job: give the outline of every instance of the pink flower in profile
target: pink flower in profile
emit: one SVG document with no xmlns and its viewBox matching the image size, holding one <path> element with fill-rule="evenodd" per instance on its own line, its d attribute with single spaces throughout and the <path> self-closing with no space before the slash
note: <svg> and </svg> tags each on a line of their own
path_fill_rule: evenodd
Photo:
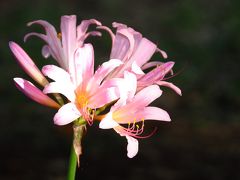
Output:
<svg viewBox="0 0 240 180">
<path fill-rule="evenodd" d="M 141 138 L 140 134 L 141 135 L 144 129 L 144 121 L 149 119 L 153 120 L 170 121 L 170 118 L 167 112 L 157 107 L 149 106 L 149 104 L 159 97 L 161 96 L 162 92 L 157 85 L 152 85 L 147 87 L 136 93 L 137 85 L 136 77 L 131 73 L 124 71 L 124 78 L 129 82 L 129 86 L 125 88 L 125 95 L 123 94 L 117 102 L 111 108 L 109 113 L 104 116 L 99 125 L 100 128 L 105 129 L 113 128 L 114 130 L 122 136 L 125 136 L 128 142 L 127 150 L 128 152 L 128 157 L 131 158 L 137 154 L 138 150 L 138 140 L 135 138 Z M 138 122 L 142 123 L 141 127 L 137 124 Z M 126 124 L 129 126 L 125 127 L 122 125 Z"/>
<path fill-rule="evenodd" d="M 52 25 L 46 21 L 42 20 L 38 20 L 28 23 L 28 27 L 34 24 L 38 24 L 44 27 L 46 34 L 36 33 L 37 32 L 28 33 L 24 38 L 25 42 L 30 36 L 36 36 L 40 38 L 46 42 L 42 49 L 42 54 L 46 59 L 51 55 L 58 63 L 62 68 L 69 72 L 74 73 L 74 62 L 74 58 L 77 48 L 84 46 L 84 41 L 89 35 L 100 36 L 102 33 L 95 31 L 87 32 L 89 25 L 93 24 L 100 25 L 102 24 L 94 19 L 87 20 L 83 20 L 80 25 L 76 26 L 77 19 L 75 15 L 69 16 L 61 16 L 61 23 L 60 27 L 61 31 L 59 34 Z"/>
<path fill-rule="evenodd" d="M 166 86 L 171 88 L 181 96 L 181 90 L 177 87 L 171 83 L 164 81 L 165 75 L 172 71 L 173 64 L 175 63 L 171 61 L 165 63 L 157 61 L 148 62 L 151 58 L 155 52 L 160 52 L 163 57 L 167 59 L 167 54 L 163 51 L 158 48 L 154 43 L 142 36 L 142 34 L 127 26 L 123 24 L 117 23 L 113 23 L 113 27 L 117 28 L 116 35 L 106 26 L 100 26 L 97 28 L 107 30 L 110 34 L 112 38 L 112 47 L 110 57 L 111 58 L 119 59 L 124 63 L 120 66 L 113 72 L 109 76 L 109 78 L 114 77 L 122 77 L 125 70 L 135 73 L 137 75 L 138 85 L 138 91 L 150 85 L 155 84 Z M 147 69 L 152 69 L 152 70 L 147 73 L 142 72 Z"/>
<path fill-rule="evenodd" d="M 9 46 L 16 59 L 19 64 L 27 74 L 39 84 L 42 86 L 44 86 L 49 83 L 48 82 L 47 80 L 41 72 L 37 67 L 33 61 L 27 54 L 19 45 L 14 42 L 9 42 Z M 43 105 L 55 108 L 59 108 L 61 106 L 57 103 L 52 99 L 46 95 L 39 89 L 30 82 L 24 79 L 20 78 L 14 78 L 14 80 L 16 87 L 31 99 Z"/>
</svg>

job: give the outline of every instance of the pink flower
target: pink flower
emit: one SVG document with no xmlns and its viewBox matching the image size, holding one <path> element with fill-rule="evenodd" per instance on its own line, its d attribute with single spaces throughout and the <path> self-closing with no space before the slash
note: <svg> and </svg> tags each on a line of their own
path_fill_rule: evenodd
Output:
<svg viewBox="0 0 240 180">
<path fill-rule="evenodd" d="M 136 77 L 132 73 L 124 72 L 124 78 L 129 82 L 129 86 L 125 88 L 125 97 L 123 94 L 120 98 L 111 108 L 109 113 L 102 119 L 99 125 L 100 128 L 105 129 L 113 128 L 114 130 L 122 136 L 125 136 L 128 142 L 127 150 L 128 152 L 128 157 L 131 158 L 137 154 L 138 150 L 138 142 L 136 138 L 140 138 L 142 133 L 144 129 L 144 121 L 151 119 L 165 121 L 170 121 L 170 118 L 167 112 L 159 108 L 155 107 L 149 106 L 150 103 L 156 99 L 161 96 L 162 92 L 157 85 L 152 85 L 147 87 L 136 93 L 137 83 Z M 137 123 L 142 122 L 141 128 Z M 123 126 L 125 124 L 129 125 L 127 127 Z"/>
<path fill-rule="evenodd" d="M 9 46 L 19 64 L 27 74 L 39 84 L 42 86 L 44 86 L 48 84 L 47 80 L 38 68 L 33 61 L 27 54 L 19 45 L 14 42 L 9 42 Z M 42 91 L 35 86 L 30 82 L 21 78 L 14 78 L 15 84 L 18 89 L 31 99 L 43 105 L 55 108 L 59 108 L 61 106 L 57 103 L 52 99 L 46 95 L 42 93 Z"/>
<path fill-rule="evenodd" d="M 60 125 L 64 125 L 70 123 L 80 117 L 83 116 L 86 121 L 90 124 L 92 123 L 94 114 L 96 109 L 101 107 L 119 98 L 119 91 L 117 87 L 121 84 L 122 80 L 118 78 L 107 80 L 109 81 L 103 81 L 108 74 L 122 63 L 121 61 L 114 59 L 104 63 L 100 66 L 94 74 L 94 57 L 93 48 L 91 44 L 85 44 L 81 47 L 77 48 L 77 49 L 74 55 L 73 62 L 74 66 L 70 72 L 65 71 L 65 70 L 54 65 L 50 65 L 44 66 L 42 70 L 43 74 L 47 76 L 56 82 L 52 82 L 46 86 L 43 92 L 46 93 L 59 93 L 65 96 L 69 101 L 69 102 L 61 107 L 54 117 L 55 124 Z M 73 73 L 71 71 L 74 71 L 75 76 L 72 76 Z"/>
<path fill-rule="evenodd" d="M 44 27 L 46 34 L 37 33 L 33 32 L 26 35 L 24 39 L 25 41 L 31 36 L 36 36 L 42 39 L 47 43 L 42 49 L 42 55 L 46 58 L 51 55 L 58 63 L 64 69 L 69 72 L 74 72 L 70 69 L 74 68 L 74 62 L 73 64 L 75 54 L 78 47 L 82 47 L 86 38 L 90 35 L 96 35 L 100 37 L 101 33 L 96 31 L 92 31 L 87 33 L 87 30 L 90 24 L 102 25 L 101 23 L 94 19 L 87 20 L 83 20 L 80 25 L 76 26 L 76 18 L 75 14 L 70 16 L 61 16 L 61 23 L 60 27 L 61 29 L 61 33 L 58 33 L 52 25 L 46 21 L 42 20 L 39 20 L 28 23 L 28 27 L 34 24 L 38 24 Z"/>
<path fill-rule="evenodd" d="M 172 71 L 172 68 L 175 62 L 171 62 L 164 63 L 156 61 L 148 62 L 151 58 L 155 52 L 160 52 L 164 58 L 167 58 L 167 54 L 163 51 L 158 48 L 155 44 L 144 37 L 140 33 L 129 27 L 123 24 L 117 23 L 113 23 L 113 27 L 117 28 L 116 35 L 106 26 L 100 26 L 97 28 L 107 30 L 110 34 L 112 38 L 112 48 L 110 58 L 120 59 L 124 64 L 120 66 L 107 78 L 116 77 L 122 77 L 125 70 L 135 73 L 137 75 L 138 83 L 138 90 L 153 84 L 156 84 L 169 87 L 171 88 L 181 96 L 181 90 L 177 87 L 171 83 L 164 81 L 165 75 Z M 150 68 L 154 68 L 150 72 L 144 73 L 143 71 Z"/>
</svg>

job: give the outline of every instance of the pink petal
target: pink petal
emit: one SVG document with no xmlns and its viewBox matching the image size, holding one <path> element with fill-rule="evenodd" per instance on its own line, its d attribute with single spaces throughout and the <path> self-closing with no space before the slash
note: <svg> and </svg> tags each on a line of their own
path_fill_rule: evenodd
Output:
<svg viewBox="0 0 240 180">
<path fill-rule="evenodd" d="M 63 105 L 58 111 L 55 115 L 54 118 L 54 123 L 57 125 L 65 125 L 70 123 L 75 120 L 81 116 L 81 113 L 80 113 L 75 105 L 76 104 L 70 103 Z"/>
<path fill-rule="evenodd" d="M 178 94 L 181 96 L 182 96 L 182 94 L 181 89 L 174 85 L 174 84 L 164 81 L 159 81 L 155 83 L 161 86 L 165 86 L 168 87 L 172 89 Z"/>
<path fill-rule="evenodd" d="M 105 77 L 111 73 L 114 69 L 122 64 L 122 62 L 120 60 L 116 59 L 112 59 L 102 64 L 97 70 L 92 78 L 91 78 L 87 88 L 88 88 L 88 90 L 92 89 L 96 89 L 101 83 Z"/>
<path fill-rule="evenodd" d="M 53 80 L 60 83 L 62 82 L 63 84 L 71 82 L 70 77 L 70 75 L 63 69 L 57 66 L 53 65 L 47 65 L 42 68 L 42 70 L 43 74 Z"/>
<path fill-rule="evenodd" d="M 64 54 L 66 58 L 67 64 L 72 63 L 74 63 L 74 53 L 77 47 L 77 43 L 76 20 L 76 16 L 74 15 L 70 16 L 62 16 L 61 19 L 61 25 L 62 41 L 62 45 Z"/>
<path fill-rule="evenodd" d="M 29 56 L 27 54 L 19 45 L 14 42 L 9 42 L 9 45 L 11 50 L 16 58 L 16 59 L 26 73 L 37 82 L 41 85 L 44 86 L 49 83 L 48 82 L 47 79 L 46 79 Z"/>
<path fill-rule="evenodd" d="M 75 53 L 75 58 L 74 63 L 76 83 L 78 85 L 82 81 L 82 86 L 86 86 L 83 83 L 87 83 L 93 75 L 94 71 L 94 52 L 93 48 L 91 44 L 84 44 L 84 46 L 77 49 Z M 84 78 L 84 81 L 81 80 Z M 72 73 L 71 75 L 73 75 Z"/>
<path fill-rule="evenodd" d="M 94 19 L 91 19 L 87 20 L 83 20 L 80 25 L 77 26 L 77 35 L 78 45 L 81 46 L 82 46 L 84 39 L 85 41 L 86 36 L 85 36 L 89 26 L 92 24 L 95 24 L 99 26 L 101 25 L 101 22 L 98 21 Z"/>
<path fill-rule="evenodd" d="M 42 55 L 44 58 L 48 58 L 51 54 L 51 52 L 48 45 L 44 45 L 42 49 Z"/>
<path fill-rule="evenodd" d="M 30 82 L 21 78 L 14 78 L 15 84 L 17 88 L 21 91 L 27 96 L 33 100 L 43 105 L 55 108 L 60 108 L 60 105 L 56 103 L 56 102 L 46 95 L 40 90 L 36 87 Z"/>
<path fill-rule="evenodd" d="M 136 63 L 135 60 L 132 64 L 132 69 L 131 67 L 132 72 L 134 72 L 136 74 L 140 75 L 144 75 L 145 74 L 142 70 Z"/>
<path fill-rule="evenodd" d="M 133 34 L 132 34 L 126 29 L 122 29 L 118 31 L 115 37 L 111 52 L 110 58 L 113 59 L 119 59 L 123 61 L 124 62 L 132 53 L 134 46 L 134 39 Z"/>
<path fill-rule="evenodd" d="M 99 124 L 99 128 L 104 129 L 109 129 L 114 128 L 120 125 L 115 121 L 112 119 L 112 114 L 110 111 L 106 116 L 106 117 L 101 120 Z"/>
<path fill-rule="evenodd" d="M 69 83 L 68 84 L 59 82 L 52 82 L 45 86 L 45 89 L 44 87 L 43 93 L 47 94 L 50 93 L 59 93 L 65 96 L 69 100 L 72 102 L 74 102 L 76 97 L 74 91 L 75 90 L 73 86 Z"/>
<path fill-rule="evenodd" d="M 170 62 L 167 62 L 157 67 L 140 78 L 138 79 L 139 83 L 140 84 L 145 82 L 148 85 L 150 85 L 156 82 L 157 81 L 158 81 L 162 80 L 167 73 L 169 73 L 174 65 L 174 62 L 168 61 Z"/>
<path fill-rule="evenodd" d="M 93 109 L 101 107 L 119 98 L 117 90 L 115 87 L 110 87 L 112 88 L 103 88 L 99 89 L 97 93 L 90 97 L 89 101 L 88 104 L 89 102 L 89 107 Z"/>
<path fill-rule="evenodd" d="M 135 75 L 134 74 L 127 71 L 124 72 L 124 77 L 125 83 L 124 87 L 120 87 L 120 88 L 124 88 L 124 89 L 127 94 L 127 99 L 130 100 L 133 98 L 136 92 L 137 84 L 137 79 Z M 121 96 L 123 96 L 122 93 Z M 123 93 L 123 90 L 122 91 Z"/>
<path fill-rule="evenodd" d="M 163 58 L 166 59 L 168 58 L 168 56 L 166 52 L 158 48 L 157 47 L 156 51 L 162 54 Z"/>
<path fill-rule="evenodd" d="M 139 145 L 138 140 L 130 136 L 126 136 L 127 142 L 128 142 L 127 149 L 127 155 L 129 158 L 133 158 L 138 152 Z"/>
<path fill-rule="evenodd" d="M 38 20 L 36 21 L 35 21 L 28 23 L 28 26 L 30 26 L 34 24 L 38 24 L 44 27 L 45 31 L 46 31 L 46 35 L 45 35 L 38 33 L 30 33 L 26 35 L 24 39 L 26 40 L 28 37 L 34 35 L 39 37 L 45 41 L 48 44 L 51 51 L 50 51 L 52 55 L 56 60 L 63 68 L 67 70 L 68 68 L 68 63 L 66 58 L 63 53 L 60 39 L 58 37 L 57 33 L 55 29 L 51 24 L 46 21 L 42 20 Z"/>
<path fill-rule="evenodd" d="M 164 110 L 157 107 L 152 107 L 148 106 L 150 107 L 145 107 L 142 111 L 138 113 L 139 119 L 138 117 L 139 121 L 142 121 L 142 119 L 147 120 L 156 120 L 167 121 L 171 121 L 169 114 Z"/>
<path fill-rule="evenodd" d="M 162 92 L 158 86 L 156 85 L 153 85 L 149 86 L 143 89 L 137 93 L 134 97 L 132 101 L 132 106 L 135 106 L 140 108 L 148 106 L 148 105 L 156 99 L 161 96 Z"/>
<path fill-rule="evenodd" d="M 154 67 L 159 66 L 165 63 L 157 61 L 152 61 L 150 62 L 149 62 L 145 64 L 141 67 L 142 70 L 146 70 L 146 69 Z"/>
<path fill-rule="evenodd" d="M 137 65 L 141 67 L 144 64 L 148 61 L 149 61 L 153 54 L 155 53 L 156 49 L 156 45 L 147 39 L 146 38 L 142 38 L 137 48 L 132 56 L 129 61 L 132 62 L 136 61 Z"/>
<path fill-rule="evenodd" d="M 112 40 L 112 45 L 113 45 L 115 38 L 115 36 L 111 29 L 106 26 L 97 26 L 97 29 L 101 29 L 104 30 L 109 33 L 110 36 Z"/>
</svg>

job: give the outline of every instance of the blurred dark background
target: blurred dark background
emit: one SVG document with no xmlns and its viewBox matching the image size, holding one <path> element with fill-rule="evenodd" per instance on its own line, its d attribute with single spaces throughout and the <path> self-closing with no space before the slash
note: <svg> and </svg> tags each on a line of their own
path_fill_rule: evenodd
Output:
<svg viewBox="0 0 240 180">
<path fill-rule="evenodd" d="M 61 180 L 66 179 L 69 151 L 71 140 L 71 126 L 58 127 L 53 124 L 52 118 L 56 111 L 40 105 L 28 99 L 15 88 L 12 78 L 18 76 L 29 79 L 20 68 L 11 54 L 7 43 L 12 40 L 20 44 L 36 62 L 40 66 L 52 63 L 53 59 L 43 60 L 40 52 L 43 42 L 35 38 L 23 44 L 23 37 L 26 33 L 34 30 L 41 31 L 38 27 L 26 27 L 27 22 L 38 19 L 45 19 L 59 29 L 60 15 L 77 14 L 79 23 L 82 19 L 95 18 L 110 27 L 113 21 L 125 23 L 139 31 L 168 53 L 169 59 L 176 62 L 174 70 L 180 74 L 169 80 L 180 87 L 184 95 L 180 97 L 167 88 L 163 88 L 164 93 L 156 104 L 169 112 L 172 119 L 171 123 L 148 122 L 146 130 L 148 133 L 157 125 L 158 131 L 152 138 L 140 140 L 140 147 L 139 154 L 133 159 L 128 159 L 126 155 L 126 140 L 120 137 L 111 130 L 100 130 L 97 124 L 89 128 L 83 143 L 83 155 L 81 161 L 81 167 L 77 173 L 77 179 L 89 180 L 93 179 L 120 180 L 146 180 L 184 180 L 188 179 L 201 180 L 223 180 L 240 179 L 240 115 L 239 111 L 240 99 L 239 93 L 240 89 L 239 57 L 240 53 L 240 0 L 230 0 L 213 1 L 205 0 L 150 0 L 146 1 L 126 0 L 79 1 L 75 0 L 51 1 L 46 0 L 32 1 L 11 0 L 7 1 L 0 0 L 0 71 L 1 75 L 0 88 L 0 157 L 0 179 L 7 180 L 21 179 L 26 180 L 31 179 Z M 104 33 L 102 38 L 91 38 L 96 49 L 96 59 L 99 63 L 107 60 L 110 49 L 110 37 Z M 160 56 L 156 56 L 153 60 L 162 60 Z"/>
</svg>

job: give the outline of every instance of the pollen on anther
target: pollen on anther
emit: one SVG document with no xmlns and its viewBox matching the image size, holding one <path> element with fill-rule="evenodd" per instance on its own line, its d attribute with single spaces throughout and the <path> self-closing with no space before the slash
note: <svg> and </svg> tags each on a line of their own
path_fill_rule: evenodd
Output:
<svg viewBox="0 0 240 180">
<path fill-rule="evenodd" d="M 62 35 L 61 33 L 60 33 L 57 34 L 58 39 L 60 39 L 61 41 Z"/>
</svg>

